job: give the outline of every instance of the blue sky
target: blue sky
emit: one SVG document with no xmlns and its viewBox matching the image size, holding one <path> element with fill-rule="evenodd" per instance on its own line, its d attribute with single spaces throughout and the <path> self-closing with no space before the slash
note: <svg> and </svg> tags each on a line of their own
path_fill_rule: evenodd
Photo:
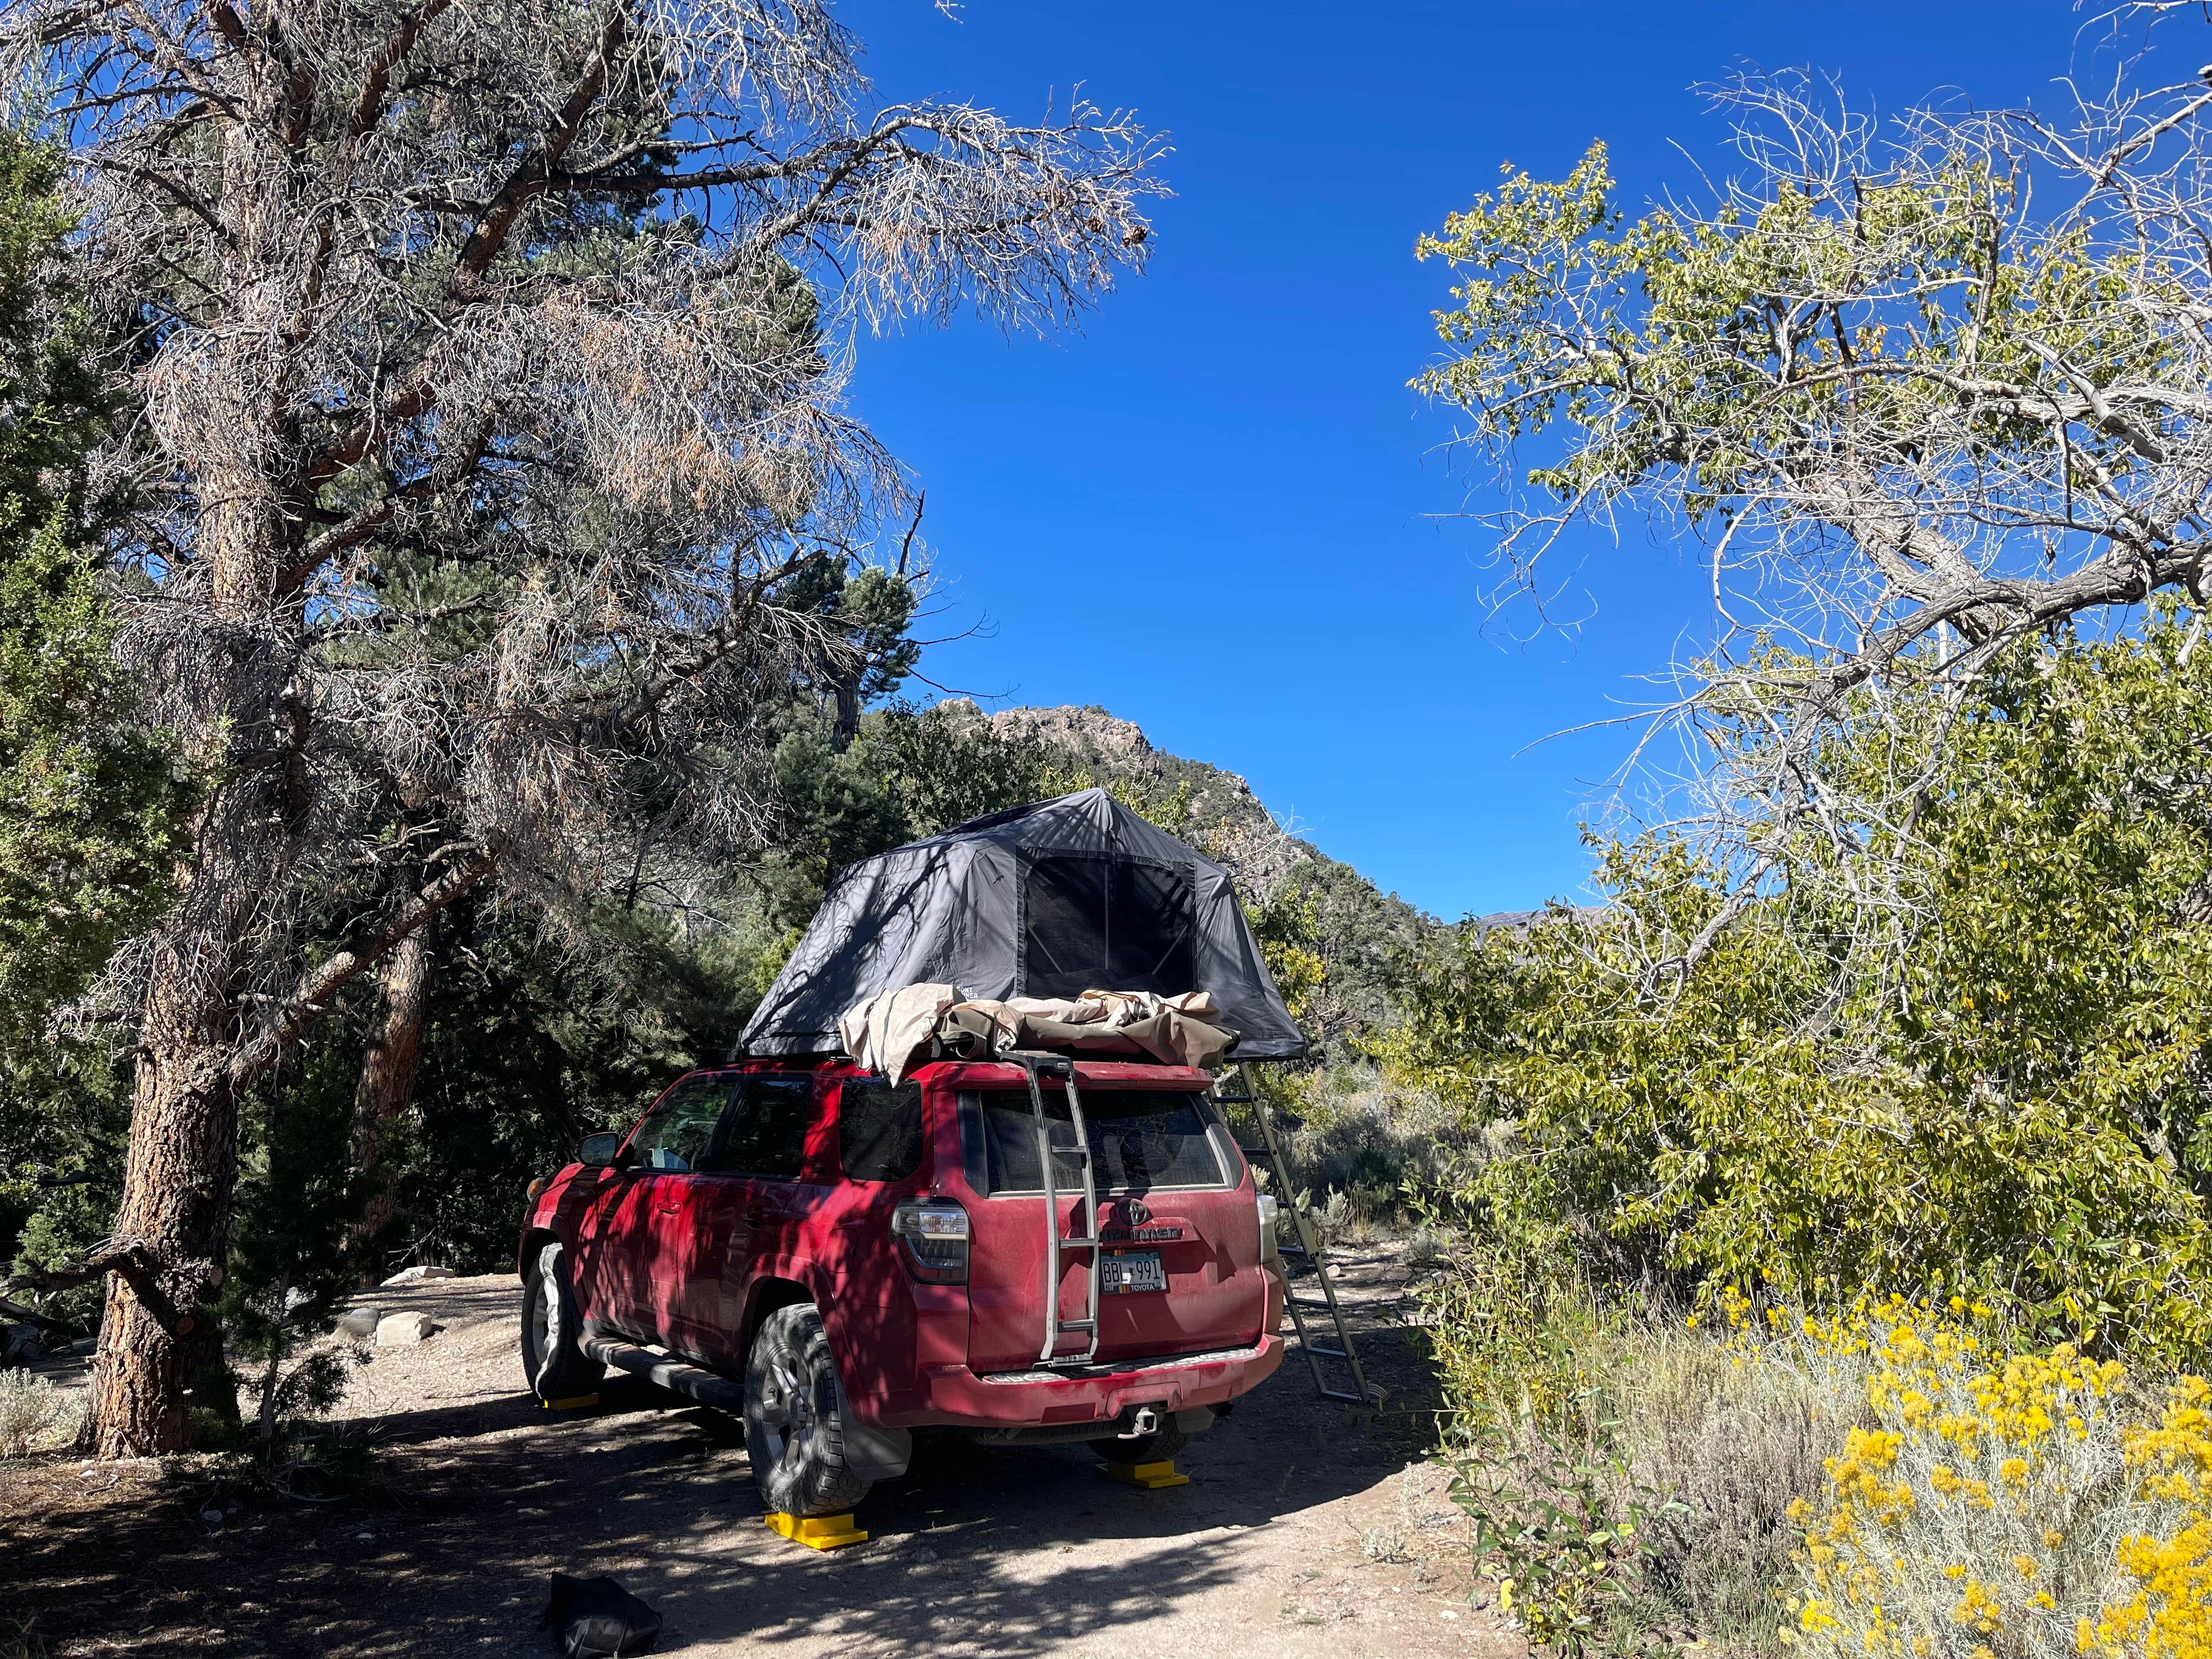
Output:
<svg viewBox="0 0 2212 1659">
<path fill-rule="evenodd" d="M 1628 205 L 1694 180 L 1690 155 L 1711 160 L 1724 134 L 1691 88 L 1742 63 L 1834 72 L 1855 101 L 1893 110 L 1945 88 L 1984 104 L 2050 103 L 2085 16 L 2050 1 L 1771 4 L 1497 0 L 1491 3 L 1071 3 L 969 0 L 954 22 L 918 0 L 845 4 L 884 99 L 956 94 L 1031 119 L 1074 85 L 1172 135 L 1154 262 L 1068 336 L 1010 338 L 976 320 L 864 343 L 855 404 L 924 486 L 940 592 L 939 633 L 988 623 L 988 632 L 933 649 L 924 672 L 992 705 L 1093 703 L 1140 724 L 1157 744 L 1242 773 L 1278 815 L 1383 886 L 1443 916 L 1524 908 L 1582 890 L 1589 863 L 1576 836 L 1631 740 L 1620 727 L 1540 743 L 1564 728 L 1618 714 L 1706 623 L 1709 601 L 1695 565 L 1645 532 L 1583 545 L 1571 632 L 1536 632 L 1525 614 L 1492 619 L 1484 599 L 1497 580 L 1480 526 L 1447 515 L 1467 503 L 1466 482 L 1438 447 L 1451 422 L 1404 386 L 1437 349 L 1428 312 L 1445 300 L 1445 270 L 1412 260 L 1413 239 L 1494 180 L 1501 160 L 1559 177 L 1595 137 L 1607 140 Z"/>
</svg>

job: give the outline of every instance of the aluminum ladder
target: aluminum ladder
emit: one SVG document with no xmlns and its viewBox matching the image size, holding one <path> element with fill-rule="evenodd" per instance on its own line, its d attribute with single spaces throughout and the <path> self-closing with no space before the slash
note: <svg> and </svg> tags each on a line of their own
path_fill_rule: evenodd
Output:
<svg viewBox="0 0 2212 1659">
<path fill-rule="evenodd" d="M 1100 1222 L 1091 1150 L 1072 1059 L 1063 1056 L 1015 1049 L 1004 1056 L 1024 1067 L 1030 1095 L 1044 1199 L 1044 1224 L 1047 1237 L 1043 1290 L 1045 1333 L 1039 1356 L 1040 1365 L 1087 1365 L 1094 1359 L 1098 1341 L 1101 1263 Z M 1060 1194 L 1054 1170 L 1055 1154 L 1073 1158 L 1081 1175 L 1081 1217 L 1087 1236 L 1063 1236 L 1057 1211 Z M 1060 1289 L 1067 1254 L 1088 1251 L 1085 1318 L 1064 1321 L 1060 1315 Z M 1073 1147 L 1056 1145 L 1045 1107 L 1040 1074 L 1052 1075 L 1064 1083 L 1074 1138 Z M 1062 1339 L 1072 1333 L 1088 1338 L 1080 1352 L 1059 1352 Z"/>
<path fill-rule="evenodd" d="M 1368 1383 L 1326 1262 L 1322 1243 L 1249 1063 L 1239 1064 L 1242 1094 L 1224 1093 L 1217 1081 L 1213 1098 L 1223 1106 L 1250 1106 L 1260 1129 L 1261 1145 L 1239 1147 L 1247 1160 L 1261 1165 L 1271 1175 L 1270 1190 L 1292 1219 L 1299 1243 L 1276 1247 L 1284 1261 L 1285 1302 L 1319 1395 L 1368 1407 L 1379 1403 L 1381 1392 Z M 1335 1346 L 1317 1344 L 1308 1322 L 1325 1316 L 1335 1333 Z M 1352 1388 L 1332 1387 L 1322 1367 L 1324 1359 L 1340 1364 L 1349 1374 Z M 1299 1296 L 1300 1287 L 1318 1284 L 1321 1299 Z M 1293 1265 L 1304 1267 L 1306 1277 L 1293 1277 Z"/>
</svg>

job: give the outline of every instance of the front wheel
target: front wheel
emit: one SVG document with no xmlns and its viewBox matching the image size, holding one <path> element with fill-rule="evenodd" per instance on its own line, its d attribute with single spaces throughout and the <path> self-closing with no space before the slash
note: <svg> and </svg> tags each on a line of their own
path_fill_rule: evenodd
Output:
<svg viewBox="0 0 2212 1659">
<path fill-rule="evenodd" d="M 778 1308 L 763 1321 L 750 1349 L 746 1376 L 744 1416 L 748 1455 L 761 1495 L 771 1510 L 800 1518 L 848 1513 L 864 1498 L 872 1483 L 854 1473 L 846 1464 L 844 1405 L 827 1335 L 817 1310 L 807 1303 Z"/>
<path fill-rule="evenodd" d="M 521 1317 L 520 1353 L 530 1388 L 544 1401 L 574 1400 L 596 1392 L 607 1368 L 582 1350 L 582 1319 L 571 1282 L 563 1245 L 556 1242 L 547 1243 L 532 1261 L 525 1279 Z"/>
</svg>

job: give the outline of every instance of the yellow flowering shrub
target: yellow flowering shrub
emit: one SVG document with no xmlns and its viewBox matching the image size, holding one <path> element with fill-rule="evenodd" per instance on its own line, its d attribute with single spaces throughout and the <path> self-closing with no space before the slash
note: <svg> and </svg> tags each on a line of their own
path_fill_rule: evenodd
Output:
<svg viewBox="0 0 2212 1659">
<path fill-rule="evenodd" d="M 1800 1498 L 1791 1515 L 1804 1529 L 1802 1584 L 1782 1634 L 1785 1645 L 1867 1659 L 2212 1659 L 2212 1388 L 2194 1376 L 2177 1382 L 2156 1427 L 2126 1421 L 2125 1369 L 2062 1345 L 2045 1353 L 1993 1354 L 1961 1316 L 1898 1298 L 1832 1320 L 1803 1320 L 1794 1360 L 1840 1379 L 1856 1370 L 1866 1413 L 1826 1464 L 1827 1484 L 1818 1502 Z M 1753 1348 L 1749 1322 L 1737 1322 L 1739 1346 Z"/>
<path fill-rule="evenodd" d="M 2138 1653 L 2150 1659 L 2204 1659 L 2212 1655 L 2212 1386 L 2198 1377 L 2185 1376 L 2173 1384 L 2158 1427 L 2134 1429 L 2123 1435 L 2123 1450 L 2136 1510 L 2151 1512 L 2152 1523 L 2122 1537 L 2114 1558 L 2132 1593 L 2081 1622 L 2077 1634 L 2079 1650 L 2099 1659 L 2125 1659 Z"/>
</svg>

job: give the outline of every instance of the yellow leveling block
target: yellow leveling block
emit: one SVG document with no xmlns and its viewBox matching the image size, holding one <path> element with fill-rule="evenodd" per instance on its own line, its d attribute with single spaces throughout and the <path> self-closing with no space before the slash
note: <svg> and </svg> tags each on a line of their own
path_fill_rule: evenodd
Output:
<svg viewBox="0 0 2212 1659">
<path fill-rule="evenodd" d="M 542 1401 L 543 1408 L 551 1410 L 569 1410 L 597 1406 L 600 1401 L 599 1394 L 593 1393 L 589 1395 Z"/>
<path fill-rule="evenodd" d="M 1109 1462 L 1104 1470 L 1109 1479 L 1145 1490 L 1158 1490 L 1188 1484 L 1189 1477 L 1176 1471 L 1172 1460 L 1133 1464 Z"/>
<path fill-rule="evenodd" d="M 804 1518 L 781 1512 L 771 1512 L 764 1517 L 766 1526 L 781 1536 L 817 1550 L 826 1551 L 866 1541 L 870 1534 L 855 1527 L 851 1512 L 830 1516 Z"/>
</svg>

